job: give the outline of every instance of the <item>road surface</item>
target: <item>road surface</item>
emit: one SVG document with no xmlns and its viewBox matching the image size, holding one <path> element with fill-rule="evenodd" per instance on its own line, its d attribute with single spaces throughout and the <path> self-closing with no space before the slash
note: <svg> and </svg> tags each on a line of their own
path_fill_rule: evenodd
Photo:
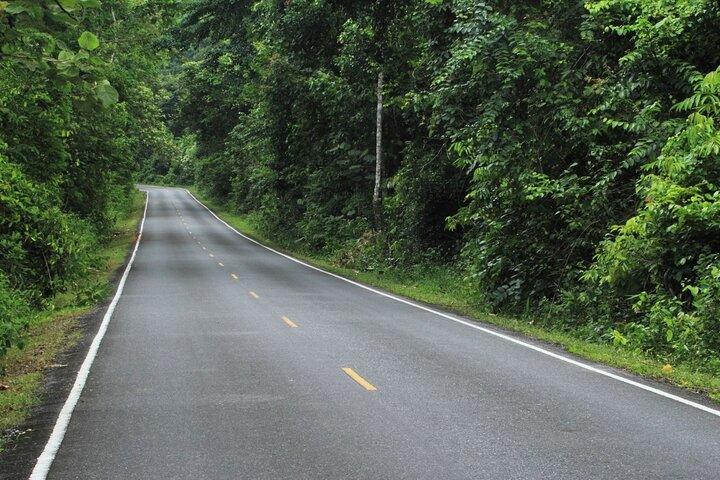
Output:
<svg viewBox="0 0 720 480">
<path fill-rule="evenodd" d="M 149 188 L 149 201 L 143 235 L 132 269 L 48 477 L 55 479 L 343 479 L 720 479 L 720 417 L 600 374 L 343 281 L 290 260 L 238 236 L 181 189 Z"/>
</svg>

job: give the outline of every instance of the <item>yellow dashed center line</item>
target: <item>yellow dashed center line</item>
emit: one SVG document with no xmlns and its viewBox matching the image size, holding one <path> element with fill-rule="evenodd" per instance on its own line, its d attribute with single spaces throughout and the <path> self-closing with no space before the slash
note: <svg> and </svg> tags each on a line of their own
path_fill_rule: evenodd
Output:
<svg viewBox="0 0 720 480">
<path fill-rule="evenodd" d="M 239 278 L 236 274 L 232 273 L 231 276 L 233 279 L 238 280 Z"/>
<path fill-rule="evenodd" d="M 343 367 L 342 369 L 347 375 L 364 388 L 369 391 L 374 391 L 378 389 L 366 380 L 351 368 L 347 367 Z"/>
<path fill-rule="evenodd" d="M 296 324 L 286 316 L 281 316 L 282 320 L 290 327 L 292 328 L 296 328 L 299 326 Z"/>
<path fill-rule="evenodd" d="M 259 297 L 259 295 L 252 291 L 249 292 L 249 293 L 253 298 L 258 299 Z"/>
</svg>

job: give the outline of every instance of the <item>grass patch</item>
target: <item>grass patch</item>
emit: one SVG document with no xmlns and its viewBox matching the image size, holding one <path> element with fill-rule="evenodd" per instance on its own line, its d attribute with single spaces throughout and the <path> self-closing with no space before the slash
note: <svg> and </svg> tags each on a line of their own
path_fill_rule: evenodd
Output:
<svg viewBox="0 0 720 480">
<path fill-rule="evenodd" d="M 259 229 L 249 221 L 249 217 L 232 212 L 231 208 L 200 193 L 194 188 L 189 188 L 191 192 L 227 222 L 243 233 L 267 245 L 326 270 L 363 283 L 381 288 L 387 291 L 425 303 L 432 304 L 472 319 L 523 334 L 529 337 L 559 346 L 568 352 L 591 361 L 606 364 L 648 378 L 665 382 L 706 395 L 720 404 L 720 377 L 697 371 L 690 366 L 680 365 L 669 367 L 659 360 L 640 352 L 621 348 L 612 345 L 585 340 L 571 331 L 549 328 L 539 325 L 531 318 L 526 319 L 492 314 L 482 305 L 478 304 L 474 295 L 458 273 L 438 268 L 419 273 L 395 270 L 377 271 L 360 271 L 339 266 L 329 258 L 317 255 L 309 255 L 290 250 L 285 246 L 265 237 Z"/>
<path fill-rule="evenodd" d="M 31 408 L 40 402 L 39 390 L 43 377 L 43 372 L 49 369 L 66 367 L 54 363 L 54 359 L 61 352 L 75 345 L 83 337 L 78 325 L 78 318 L 89 311 L 107 296 L 113 274 L 124 262 L 125 257 L 136 237 L 137 226 L 142 216 L 146 195 L 135 190 L 132 206 L 128 214 L 118 221 L 115 235 L 110 240 L 97 254 L 98 266 L 89 273 L 86 284 L 57 296 L 53 301 L 53 309 L 39 313 L 31 323 L 26 334 L 26 346 L 22 349 L 12 348 L 0 360 L 0 372 L 4 372 L 0 378 L 0 452 L 6 442 L 24 433 L 16 430 L 28 416 Z"/>
</svg>

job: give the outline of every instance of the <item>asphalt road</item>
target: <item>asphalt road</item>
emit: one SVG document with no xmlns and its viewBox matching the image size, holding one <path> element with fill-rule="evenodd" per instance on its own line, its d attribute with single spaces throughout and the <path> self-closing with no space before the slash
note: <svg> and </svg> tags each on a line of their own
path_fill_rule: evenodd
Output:
<svg viewBox="0 0 720 480">
<path fill-rule="evenodd" d="M 236 235 L 182 190 L 150 188 L 146 223 L 137 256 L 50 473 L 53 479 L 625 479 L 720 479 L 720 417 L 577 366 L 361 288 L 289 260 Z"/>
</svg>

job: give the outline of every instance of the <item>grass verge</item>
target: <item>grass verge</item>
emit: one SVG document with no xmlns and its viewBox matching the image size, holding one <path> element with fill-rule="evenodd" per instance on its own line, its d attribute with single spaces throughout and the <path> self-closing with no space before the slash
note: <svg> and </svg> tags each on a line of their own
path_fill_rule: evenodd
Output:
<svg viewBox="0 0 720 480">
<path fill-rule="evenodd" d="M 143 192 L 135 191 L 132 206 L 127 215 L 118 220 L 115 236 L 97 253 L 98 265 L 87 278 L 87 284 L 75 291 L 66 292 L 53 299 L 53 310 L 40 313 L 30 325 L 26 335 L 26 344 L 23 349 L 12 348 L 0 360 L 0 371 L 5 372 L 0 378 L 0 452 L 6 443 L 25 433 L 17 429 L 29 415 L 30 409 L 40 401 L 39 391 L 44 372 L 49 369 L 66 367 L 55 363 L 55 359 L 59 353 L 75 345 L 83 337 L 78 322 L 79 317 L 87 313 L 106 297 L 110 289 L 110 281 L 116 271 L 124 262 L 126 255 L 136 238 L 137 226 L 142 216 L 145 199 Z M 88 301 L 88 290 L 93 293 L 89 296 L 93 301 Z"/>
<path fill-rule="evenodd" d="M 625 349 L 607 344 L 589 341 L 578 337 L 570 331 L 549 328 L 535 324 L 533 320 L 491 314 L 477 303 L 471 291 L 456 273 L 436 269 L 422 274 L 392 270 L 384 271 L 360 271 L 342 267 L 326 257 L 299 253 L 266 237 L 245 216 L 234 213 L 231 208 L 212 199 L 193 188 L 188 189 L 224 220 L 240 231 L 264 244 L 289 254 L 306 262 L 342 276 L 421 302 L 435 305 L 463 316 L 519 333 L 538 340 L 559 346 L 571 354 L 627 371 L 647 378 L 664 382 L 706 395 L 720 404 L 720 378 L 682 365 L 670 366 L 641 352 Z"/>
</svg>

